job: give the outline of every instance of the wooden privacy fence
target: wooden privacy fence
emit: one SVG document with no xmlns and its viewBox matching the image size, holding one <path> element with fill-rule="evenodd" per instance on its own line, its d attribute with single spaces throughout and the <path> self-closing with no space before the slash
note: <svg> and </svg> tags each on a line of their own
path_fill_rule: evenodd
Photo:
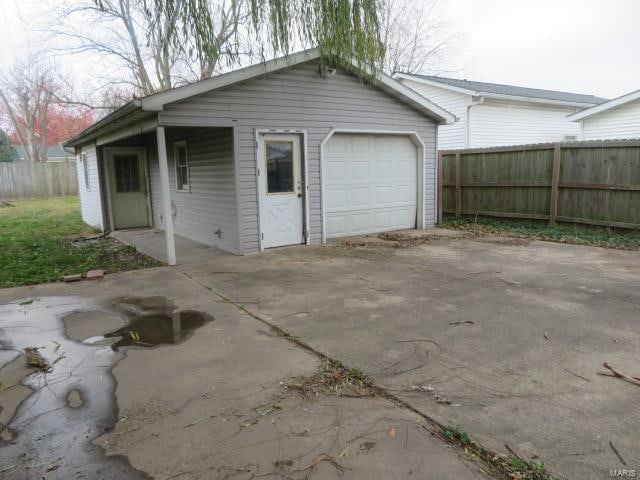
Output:
<svg viewBox="0 0 640 480">
<path fill-rule="evenodd" d="M 68 195 L 77 195 L 77 178 L 75 162 L 35 163 L 23 161 L 19 162 L 0 162 L 0 199 L 14 199 L 34 197 L 48 197 Z"/>
<path fill-rule="evenodd" d="M 465 214 L 547 220 L 553 225 L 556 221 L 581 223 L 626 228 L 640 228 L 640 140 L 627 141 L 573 142 L 445 151 L 439 152 L 439 221 L 444 213 Z"/>
</svg>

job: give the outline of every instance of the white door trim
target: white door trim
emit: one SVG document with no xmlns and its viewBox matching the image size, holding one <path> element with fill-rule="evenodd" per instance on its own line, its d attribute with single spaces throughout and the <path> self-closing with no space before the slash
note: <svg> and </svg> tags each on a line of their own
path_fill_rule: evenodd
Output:
<svg viewBox="0 0 640 480">
<path fill-rule="evenodd" d="M 114 146 L 110 147 L 102 147 L 102 156 L 104 163 L 105 186 L 107 193 L 107 199 L 109 222 L 110 231 L 114 231 L 115 229 L 112 204 L 109 165 L 109 159 L 108 154 L 126 151 L 134 151 L 142 153 L 143 161 L 143 167 L 145 171 L 145 182 L 147 206 L 147 226 L 152 226 L 151 197 L 149 171 L 149 167 L 146 147 L 142 146 Z"/>
<path fill-rule="evenodd" d="M 418 152 L 418 158 L 422 158 L 422 162 L 418 162 L 417 209 L 416 225 L 418 229 L 425 229 L 424 194 L 424 180 L 426 164 L 426 152 L 425 145 L 416 131 L 373 130 L 363 129 L 331 129 L 320 144 L 321 197 L 322 219 L 322 243 L 326 244 L 326 210 L 325 183 L 324 152 L 325 146 L 334 135 L 343 133 L 350 134 L 389 135 L 404 136 L 409 137 L 417 148 Z"/>
<path fill-rule="evenodd" d="M 255 150 L 256 154 L 255 159 L 256 191 L 258 210 L 258 232 L 259 250 L 264 251 L 262 236 L 263 232 L 260 220 L 262 207 L 261 203 L 259 185 L 260 180 L 259 172 L 262 149 L 261 140 L 261 136 L 265 134 L 284 134 L 299 135 L 301 138 L 301 162 L 303 173 L 303 188 L 304 192 L 303 199 L 303 208 L 304 218 L 303 220 L 305 243 L 310 246 L 309 215 L 309 193 L 308 170 L 308 154 L 307 131 L 295 129 L 255 129 Z"/>
</svg>

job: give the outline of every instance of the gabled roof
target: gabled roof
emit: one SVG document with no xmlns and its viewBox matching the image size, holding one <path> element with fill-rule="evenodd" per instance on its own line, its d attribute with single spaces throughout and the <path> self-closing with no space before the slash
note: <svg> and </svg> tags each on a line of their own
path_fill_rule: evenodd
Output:
<svg viewBox="0 0 640 480">
<path fill-rule="evenodd" d="M 582 111 L 569 116 L 567 118 L 572 121 L 577 121 L 614 108 L 631 102 L 640 99 L 640 90 L 637 90 L 624 95 L 600 104 L 591 108 Z"/>
<path fill-rule="evenodd" d="M 96 123 L 66 142 L 64 146 L 73 146 L 96 137 L 99 131 L 103 129 L 113 122 L 131 114 L 135 112 L 153 112 L 162 111 L 165 105 L 204 93 L 256 78 L 266 74 L 318 59 L 320 55 L 317 49 L 311 49 L 236 70 L 207 79 L 166 91 L 147 96 L 130 102 Z M 438 123 L 452 123 L 457 119 L 454 115 L 420 95 L 413 90 L 394 79 L 383 73 L 379 72 L 374 75 L 371 83 L 399 100 L 410 105 Z M 359 68 L 356 62 L 351 60 L 352 68 L 357 71 Z"/>
<path fill-rule="evenodd" d="M 466 80 L 435 76 L 399 73 L 394 75 L 394 78 L 403 78 L 472 95 L 493 97 L 497 98 L 534 99 L 544 102 L 580 106 L 590 106 L 599 104 L 607 101 L 607 99 L 591 95 L 549 90 Z"/>
</svg>

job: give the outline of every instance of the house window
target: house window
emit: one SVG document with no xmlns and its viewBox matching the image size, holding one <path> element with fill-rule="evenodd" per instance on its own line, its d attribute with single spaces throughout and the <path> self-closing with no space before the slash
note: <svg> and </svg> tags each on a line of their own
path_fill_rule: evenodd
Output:
<svg viewBox="0 0 640 480">
<path fill-rule="evenodd" d="M 177 191 L 190 191 L 190 181 L 188 157 L 186 142 L 184 141 L 174 143 L 174 156 L 176 168 L 176 175 Z"/>
<path fill-rule="evenodd" d="M 88 168 L 87 159 L 87 155 L 84 151 L 81 155 L 81 160 L 83 171 L 84 180 L 85 188 L 86 191 L 90 191 L 90 185 Z"/>
</svg>

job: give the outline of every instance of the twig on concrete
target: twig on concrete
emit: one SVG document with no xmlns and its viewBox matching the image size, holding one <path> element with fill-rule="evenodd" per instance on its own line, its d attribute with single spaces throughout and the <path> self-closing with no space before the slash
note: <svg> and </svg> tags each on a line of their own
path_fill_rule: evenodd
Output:
<svg viewBox="0 0 640 480">
<path fill-rule="evenodd" d="M 627 464 L 621 455 L 613 444 L 612 441 L 609 441 L 609 445 L 620 461 L 624 466 L 627 466 Z"/>
<path fill-rule="evenodd" d="M 448 323 L 451 325 L 455 325 L 470 324 L 474 325 L 474 321 L 469 320 L 465 320 L 463 321 L 453 321 Z"/>
<path fill-rule="evenodd" d="M 317 456 L 309 466 L 303 469 L 306 473 L 306 479 L 309 480 L 311 479 L 311 476 L 314 469 L 319 463 L 325 461 L 331 464 L 337 471 L 340 476 L 344 472 L 345 468 L 336 461 L 333 457 L 326 453 L 322 453 Z"/>
<path fill-rule="evenodd" d="M 564 368 L 563 370 L 585 381 L 586 381 L 590 382 L 591 380 L 583 376 L 579 375 L 579 374 L 568 369 Z"/>
<path fill-rule="evenodd" d="M 442 347 L 436 342 L 430 339 L 426 338 L 423 339 L 415 339 L 401 340 L 397 340 L 398 343 L 414 343 L 425 342 L 434 344 L 437 347 L 442 351 Z"/>
<path fill-rule="evenodd" d="M 634 377 L 628 375 L 622 372 L 616 370 L 612 367 L 606 362 L 604 362 L 603 367 L 609 370 L 613 373 L 613 375 L 635 385 L 640 386 L 640 380 Z"/>
<path fill-rule="evenodd" d="M 614 374 L 609 372 L 595 372 L 599 375 L 609 377 L 616 377 L 617 379 L 617 375 Z M 635 376 L 631 378 L 633 378 L 639 381 L 640 381 L 640 377 L 635 377 Z"/>
</svg>

